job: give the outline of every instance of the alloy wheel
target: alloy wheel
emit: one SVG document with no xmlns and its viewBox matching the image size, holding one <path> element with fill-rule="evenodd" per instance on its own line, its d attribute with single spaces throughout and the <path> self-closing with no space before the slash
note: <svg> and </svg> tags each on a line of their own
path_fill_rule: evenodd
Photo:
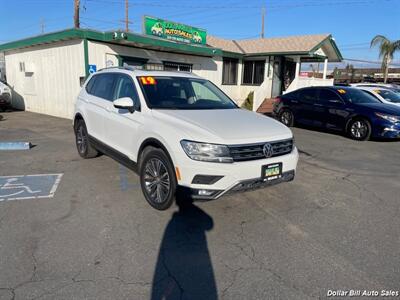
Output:
<svg viewBox="0 0 400 300">
<path fill-rule="evenodd" d="M 168 199 L 168 195 L 170 191 L 171 186 L 170 179 L 167 169 L 164 163 L 160 159 L 156 158 L 152 158 L 148 160 L 145 166 L 144 182 L 145 184 L 146 192 L 150 199 L 156 203 L 163 203 Z"/>
<path fill-rule="evenodd" d="M 358 139 L 364 138 L 368 132 L 368 127 L 366 123 L 360 120 L 359 121 L 355 121 L 351 126 L 350 130 L 352 135 L 353 136 Z"/>
<path fill-rule="evenodd" d="M 292 121 L 292 113 L 288 111 L 284 111 L 281 116 L 281 121 L 284 125 L 289 126 L 290 126 L 290 125 Z"/>
<path fill-rule="evenodd" d="M 86 152 L 87 146 L 87 141 L 88 141 L 86 133 L 83 126 L 81 124 L 77 129 L 76 136 L 76 140 L 78 149 L 81 154 L 83 154 Z"/>
</svg>

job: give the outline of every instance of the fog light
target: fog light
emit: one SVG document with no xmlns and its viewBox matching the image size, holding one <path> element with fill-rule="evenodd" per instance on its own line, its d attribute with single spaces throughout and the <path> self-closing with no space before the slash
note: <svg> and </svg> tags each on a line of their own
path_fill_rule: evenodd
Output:
<svg viewBox="0 0 400 300">
<path fill-rule="evenodd" d="M 198 195 L 201 196 L 210 196 L 214 194 L 216 192 L 213 190 L 200 189 L 202 190 L 198 190 Z"/>
</svg>

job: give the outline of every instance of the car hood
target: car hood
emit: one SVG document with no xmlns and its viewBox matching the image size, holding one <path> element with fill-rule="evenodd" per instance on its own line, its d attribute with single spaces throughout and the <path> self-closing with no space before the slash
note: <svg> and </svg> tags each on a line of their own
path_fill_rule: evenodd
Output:
<svg viewBox="0 0 400 300">
<path fill-rule="evenodd" d="M 241 109 L 234 109 L 190 110 L 158 110 L 154 109 L 152 112 L 154 117 L 159 119 L 171 125 L 176 130 L 180 130 L 184 133 L 183 139 L 190 139 L 201 142 L 206 142 L 224 144 L 237 144 L 261 142 L 292 138 L 292 132 L 288 127 L 273 119 L 257 113 Z"/>
<path fill-rule="evenodd" d="M 380 103 L 367 103 L 363 104 L 358 104 L 359 106 L 366 107 L 374 111 L 375 112 L 379 112 L 393 115 L 398 116 L 400 116 L 400 107 L 396 106 L 396 105 Z"/>
</svg>

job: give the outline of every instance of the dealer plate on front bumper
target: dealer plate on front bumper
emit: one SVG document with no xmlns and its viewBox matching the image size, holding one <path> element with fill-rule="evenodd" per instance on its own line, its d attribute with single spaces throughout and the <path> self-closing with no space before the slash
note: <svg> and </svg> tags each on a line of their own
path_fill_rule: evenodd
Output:
<svg viewBox="0 0 400 300">
<path fill-rule="evenodd" d="M 275 164 L 266 165 L 262 167 L 262 172 L 261 176 L 264 181 L 268 181 L 278 179 L 282 177 L 282 163 L 273 163 Z"/>
</svg>

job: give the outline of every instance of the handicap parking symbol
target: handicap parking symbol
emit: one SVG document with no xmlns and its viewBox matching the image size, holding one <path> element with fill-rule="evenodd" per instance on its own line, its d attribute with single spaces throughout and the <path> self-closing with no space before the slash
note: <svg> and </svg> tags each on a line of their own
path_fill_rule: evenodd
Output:
<svg viewBox="0 0 400 300">
<path fill-rule="evenodd" d="M 89 74 L 92 74 L 96 72 L 97 70 L 97 66 L 93 64 L 89 65 L 88 66 L 88 70 Z"/>
<path fill-rule="evenodd" d="M 33 175 L 28 175 L 6 176 L 0 176 L 0 201 L 21 200 L 27 199 L 46 198 L 51 198 L 53 197 L 60 182 L 63 174 L 37 174 Z"/>
</svg>

